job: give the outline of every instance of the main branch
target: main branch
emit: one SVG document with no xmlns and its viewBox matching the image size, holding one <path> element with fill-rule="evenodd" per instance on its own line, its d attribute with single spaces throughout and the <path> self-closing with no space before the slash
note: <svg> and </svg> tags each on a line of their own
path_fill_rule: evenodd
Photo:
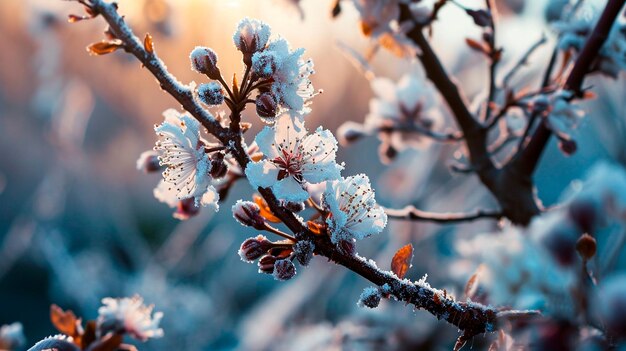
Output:
<svg viewBox="0 0 626 351">
<path fill-rule="evenodd" d="M 463 337 L 468 338 L 481 333 L 494 331 L 497 327 L 499 315 L 494 308 L 474 303 L 457 301 L 426 284 L 413 282 L 399 278 L 393 273 L 379 269 L 374 263 L 353 253 L 348 253 L 331 243 L 327 236 L 316 235 L 309 231 L 297 217 L 283 206 L 269 188 L 258 188 L 259 192 L 265 199 L 274 215 L 280 218 L 293 233 L 298 240 L 313 240 L 316 246 L 315 253 L 351 270 L 378 286 L 388 285 L 390 293 L 399 300 L 412 304 L 431 313 L 436 317 L 447 321 L 463 331 Z M 190 88 L 177 82 L 154 52 L 148 52 L 117 12 L 117 6 L 102 0 L 83 0 L 82 2 L 104 18 L 111 28 L 112 33 L 123 43 L 127 51 L 133 54 L 155 77 L 161 86 L 166 91 L 207 128 L 208 132 L 226 144 L 233 145 L 231 152 L 244 170 L 250 160 L 242 144 L 242 137 L 240 133 L 234 133 L 231 129 L 222 127 L 193 97 L 193 93 Z M 466 129 L 477 130 L 479 126 L 467 111 L 465 122 Z M 463 107 L 462 99 L 458 95 L 459 103 L 455 106 Z M 447 89 L 455 89 L 453 84 Z"/>
</svg>

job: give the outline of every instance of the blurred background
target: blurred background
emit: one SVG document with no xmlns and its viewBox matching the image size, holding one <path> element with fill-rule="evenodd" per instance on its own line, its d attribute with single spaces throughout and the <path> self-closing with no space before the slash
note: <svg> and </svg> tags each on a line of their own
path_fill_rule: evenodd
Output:
<svg viewBox="0 0 626 351">
<path fill-rule="evenodd" d="M 67 14 L 82 14 L 80 4 L 57 0 L 1 0 L 0 5 L 0 257 L 0 324 L 22 321 L 29 345 L 54 332 L 49 320 L 49 305 L 55 303 L 91 320 L 96 317 L 101 297 L 139 294 L 166 314 L 162 323 L 166 336 L 141 346 L 145 350 L 224 350 L 425 349 L 451 349 L 457 330 L 427 314 L 387 300 L 375 311 L 358 308 L 355 301 L 368 282 L 352 273 L 318 258 L 289 282 L 280 283 L 257 272 L 257 266 L 241 262 L 236 252 L 242 240 L 257 233 L 234 222 L 229 209 L 237 199 L 250 197 L 251 187 L 239 181 L 217 213 L 206 211 L 184 223 L 173 218 L 170 208 L 154 199 L 152 191 L 161 176 L 137 171 L 134 163 L 141 152 L 154 146 L 153 125 L 162 121 L 161 111 L 179 106 L 132 57 L 120 51 L 103 57 L 90 57 L 84 47 L 101 39 L 105 24 L 101 19 L 68 24 Z M 190 0 L 119 0 L 120 11 L 139 36 L 151 32 L 158 54 L 182 83 L 204 79 L 190 70 L 188 54 L 197 45 L 209 46 L 219 53 L 221 72 L 242 74 L 241 57 L 232 44 L 232 34 L 239 20 L 249 15 L 271 24 L 273 34 L 285 37 L 293 47 L 304 47 L 315 63 L 314 87 L 325 92 L 314 98 L 313 111 L 306 122 L 310 130 L 320 125 L 333 131 L 346 120 L 363 121 L 373 94 L 368 81 L 340 46 L 365 55 L 372 45 L 359 31 L 357 11 L 346 1 L 337 20 L 331 17 L 332 0 Z M 432 211 L 461 211 L 496 205 L 474 176 L 450 173 L 448 165 L 457 150 L 453 145 L 433 145 L 423 150 L 405 150 L 393 164 L 383 165 L 378 159 L 376 138 L 368 138 L 339 151 L 338 160 L 348 164 L 344 174 L 367 173 L 374 181 L 377 198 L 382 205 L 398 207 L 410 204 Z M 565 158 L 553 142 L 548 148 L 536 177 L 540 198 L 550 206 L 599 159 L 625 163 L 624 83 L 623 79 L 591 78 L 599 98 L 585 106 L 590 113 L 579 130 L 577 154 Z M 385 270 L 394 251 L 410 241 L 416 248 L 416 258 L 408 277 L 416 279 L 427 273 L 432 285 L 459 293 L 473 270 L 459 268 L 458 242 L 498 228 L 498 222 L 482 221 L 454 226 L 414 223 L 390 222 L 384 234 L 359 243 L 359 252 L 378 261 Z M 519 76 L 518 84 L 537 83 L 555 39 L 544 17 L 547 1 L 503 0 L 497 3 L 500 11 L 498 40 L 505 47 L 503 66 L 510 65 L 545 32 L 549 40 Z M 472 101 L 484 94 L 486 63 L 465 46 L 464 37 L 481 35 L 466 15 L 454 6 L 447 7 L 434 29 L 433 45 Z M 397 79 L 407 72 L 422 73 L 418 63 L 379 50 L 370 64 L 375 75 Z M 489 342 L 483 335 L 475 340 L 477 347 Z M 256 121 L 253 111 L 247 111 L 247 121 Z M 262 125 L 255 123 L 249 141 Z"/>
</svg>

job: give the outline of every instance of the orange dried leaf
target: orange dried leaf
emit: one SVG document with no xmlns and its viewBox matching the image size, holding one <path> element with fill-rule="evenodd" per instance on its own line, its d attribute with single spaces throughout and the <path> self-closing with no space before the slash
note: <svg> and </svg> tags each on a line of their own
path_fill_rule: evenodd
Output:
<svg viewBox="0 0 626 351">
<path fill-rule="evenodd" d="M 465 40 L 468 46 L 473 49 L 481 52 L 486 53 L 487 51 L 484 45 L 480 42 L 476 40 L 470 38 L 466 38 Z"/>
<path fill-rule="evenodd" d="M 363 34 L 368 37 L 372 35 L 373 29 L 369 24 L 363 21 L 360 22 L 360 27 Z"/>
<path fill-rule="evenodd" d="M 88 52 L 93 55 L 103 55 L 111 53 L 121 48 L 123 48 L 123 44 L 118 39 L 113 41 L 103 41 L 91 44 L 87 48 Z"/>
<path fill-rule="evenodd" d="M 273 214 L 265 200 L 260 196 L 256 194 L 253 197 L 254 202 L 260 207 L 260 215 L 269 221 L 273 223 L 281 223 L 281 220 Z"/>
<path fill-rule="evenodd" d="M 144 40 L 144 47 L 147 52 L 151 54 L 155 53 L 154 52 L 154 47 L 152 37 L 149 33 L 146 33 Z"/>
<path fill-rule="evenodd" d="M 50 309 L 50 314 L 51 322 L 60 333 L 65 334 L 74 338 L 80 337 L 82 331 L 80 325 L 80 320 L 76 318 L 74 314 L 71 310 L 65 311 L 58 306 L 53 304 Z"/>
<path fill-rule="evenodd" d="M 412 244 L 407 244 L 398 250 L 393 257 L 391 263 L 391 269 L 400 279 L 404 278 L 408 270 L 411 266 L 413 255 L 414 250 Z"/>
<path fill-rule="evenodd" d="M 307 221 L 307 228 L 313 233 L 317 235 L 321 235 L 324 231 L 325 229 L 325 225 L 311 221 Z"/>
</svg>

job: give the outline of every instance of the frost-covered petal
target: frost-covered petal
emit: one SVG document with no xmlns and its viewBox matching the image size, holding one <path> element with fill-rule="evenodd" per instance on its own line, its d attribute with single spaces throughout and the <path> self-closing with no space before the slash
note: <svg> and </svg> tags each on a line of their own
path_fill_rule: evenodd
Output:
<svg viewBox="0 0 626 351">
<path fill-rule="evenodd" d="M 153 306 L 147 306 L 143 304 L 143 300 L 140 296 L 136 295 L 131 298 L 106 298 L 102 299 L 103 306 L 98 309 L 98 316 L 96 329 L 98 335 L 102 336 L 109 332 L 122 332 L 127 333 L 139 340 L 144 341 L 150 338 L 157 338 L 163 336 L 163 330 L 158 326 L 163 316 L 163 312 L 156 312 L 152 314 L 153 310 Z"/>
<path fill-rule="evenodd" d="M 301 184 L 296 181 L 293 177 L 287 177 L 275 183 L 272 187 L 273 191 L 277 198 L 287 201 L 294 202 L 299 202 L 307 200 L 309 196 L 307 191 L 303 189 Z"/>
<path fill-rule="evenodd" d="M 200 199 L 199 204 L 204 207 L 208 207 L 213 209 L 217 212 L 219 209 L 219 194 L 213 185 L 209 185 L 204 193 Z"/>
<path fill-rule="evenodd" d="M 362 173 L 358 175 L 331 182 L 327 182 L 327 188 L 323 195 L 323 203 L 325 207 L 332 215 L 326 220 L 331 230 L 331 240 L 336 243 L 340 240 L 354 239 L 358 240 L 380 232 L 386 226 L 387 216 L 382 209 L 376 203 L 374 196 L 374 192 L 371 188 L 368 177 Z"/>
<path fill-rule="evenodd" d="M 324 130 L 320 127 L 312 134 L 307 136 L 302 143 L 303 151 L 306 156 L 305 162 L 302 168 L 302 174 L 304 179 L 311 183 L 317 183 L 328 180 L 333 180 L 340 177 L 340 173 L 343 167 L 335 162 L 337 147 L 337 141 L 333 134 L 328 130 Z"/>
<path fill-rule="evenodd" d="M 262 160 L 258 162 L 252 162 L 247 165 L 245 172 L 248 179 L 252 186 L 257 187 L 269 187 L 275 184 L 278 180 L 279 169 L 275 164 L 266 160 Z"/>
<path fill-rule="evenodd" d="M 163 180 L 160 180 L 157 186 L 153 191 L 154 196 L 157 200 L 166 204 L 170 207 L 175 208 L 179 200 L 177 196 L 177 192 L 173 189 L 171 184 L 168 183 Z"/>
</svg>

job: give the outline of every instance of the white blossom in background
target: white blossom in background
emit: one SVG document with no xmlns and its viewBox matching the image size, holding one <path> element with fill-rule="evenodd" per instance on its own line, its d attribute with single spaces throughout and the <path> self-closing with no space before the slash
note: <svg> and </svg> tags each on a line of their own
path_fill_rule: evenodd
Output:
<svg viewBox="0 0 626 351">
<path fill-rule="evenodd" d="M 549 105 L 547 119 L 548 125 L 552 130 L 558 134 L 571 135 L 585 115 L 585 111 L 577 105 L 569 101 L 573 95 L 572 91 L 563 90 L 559 90 L 548 96 Z"/>
<path fill-rule="evenodd" d="M 164 112 L 165 121 L 154 128 L 159 138 L 154 149 L 158 151 L 161 164 L 167 167 L 163 173 L 164 181 L 168 185 L 167 192 L 174 192 L 179 200 L 193 198 L 196 206 L 202 205 L 212 207 L 217 211 L 219 197 L 217 192 L 211 184 L 212 179 L 209 174 L 211 167 L 209 156 L 205 151 L 205 143 L 200 137 L 200 126 L 199 122 L 187 114 L 180 114 L 177 110 L 170 109 Z M 165 199 L 166 191 L 158 190 L 164 196 L 158 196 L 155 190 L 155 196 Z M 172 202 L 164 199 L 167 204 Z"/>
<path fill-rule="evenodd" d="M 370 84 L 376 96 L 369 103 L 370 110 L 365 120 L 366 129 L 372 131 L 388 128 L 394 130 L 391 134 L 391 142 L 394 147 L 401 150 L 407 146 L 420 147 L 426 146 L 430 139 L 423 136 L 414 129 L 435 130 L 443 124 L 443 118 L 437 109 L 437 97 L 430 82 L 413 74 L 407 74 L 396 83 L 387 78 L 375 78 Z"/>
<path fill-rule="evenodd" d="M 233 40 L 235 45 L 241 52 L 250 54 L 262 50 L 266 46 L 271 34 L 271 30 L 269 26 L 263 22 L 255 19 L 245 18 L 240 21 L 233 36 Z"/>
<path fill-rule="evenodd" d="M 23 331 L 23 327 L 21 323 L 15 322 L 11 324 L 3 325 L 0 328 L 0 350 L 8 350 L 8 351 L 21 349 L 25 345 L 26 341 Z"/>
<path fill-rule="evenodd" d="M 331 242 L 336 243 L 342 240 L 362 239 L 374 234 L 380 233 L 386 225 L 387 221 L 387 216 L 383 209 L 376 204 L 374 191 L 372 188 L 368 177 L 364 174 L 358 175 L 327 182 L 327 186 L 322 196 L 322 205 L 330 214 L 326 221 L 331 234 Z"/>
<path fill-rule="evenodd" d="M 551 228 L 560 226 L 562 214 L 548 214 L 534 220 L 528 230 L 508 225 L 501 232 L 481 234 L 471 239 L 458 241 L 455 246 L 459 257 L 449 270 L 453 274 L 461 274 L 463 280 L 467 280 L 475 271 L 477 267 L 482 266 L 480 283 L 485 285 L 489 305 L 507 305 L 517 309 L 540 309 L 543 314 L 571 318 L 575 311 L 573 298 L 570 292 L 576 283 L 576 270 L 564 267 L 555 261 L 542 242 Z"/>
<path fill-rule="evenodd" d="M 288 42 L 282 37 L 271 42 L 263 51 L 255 53 L 252 57 L 252 66 L 260 76 L 272 79 L 271 88 L 271 92 L 274 96 L 282 108 L 300 112 L 306 111 L 309 100 L 317 94 L 308 76 L 314 73 L 314 65 L 312 59 L 303 60 L 302 56 L 305 50 L 302 47 L 295 50 L 291 50 Z"/>
<path fill-rule="evenodd" d="M 385 33 L 393 32 L 392 23 L 397 20 L 400 14 L 399 4 L 400 0 L 353 0 L 354 5 L 360 14 L 361 28 L 364 34 L 375 38 Z"/>
<path fill-rule="evenodd" d="M 621 165 L 605 162 L 599 162 L 590 169 L 579 191 L 572 195 L 572 201 L 577 201 L 584 202 L 593 207 L 594 213 L 599 214 L 598 222 L 606 222 L 611 219 L 620 221 L 626 221 L 626 170 Z"/>
<path fill-rule="evenodd" d="M 97 330 L 100 336 L 102 336 L 109 332 L 122 332 L 127 333 L 139 340 L 145 341 L 151 338 L 158 338 L 163 336 L 163 331 L 159 326 L 160 321 L 163 317 L 163 313 L 159 312 L 152 314 L 153 306 L 147 306 L 143 304 L 143 298 L 137 295 L 130 298 L 105 298 L 102 300 L 103 306 L 98 309 Z"/>
<path fill-rule="evenodd" d="M 337 141 L 330 131 L 319 128 L 312 134 L 307 134 L 302 117 L 285 114 L 278 118 L 274 126 L 266 126 L 254 139 L 265 158 L 247 165 L 245 172 L 251 184 L 255 187 L 271 187 L 278 198 L 283 200 L 297 202 L 306 200 L 309 196 L 306 190 L 307 183 L 318 183 L 339 178 L 343 166 L 336 163 Z"/>
</svg>

